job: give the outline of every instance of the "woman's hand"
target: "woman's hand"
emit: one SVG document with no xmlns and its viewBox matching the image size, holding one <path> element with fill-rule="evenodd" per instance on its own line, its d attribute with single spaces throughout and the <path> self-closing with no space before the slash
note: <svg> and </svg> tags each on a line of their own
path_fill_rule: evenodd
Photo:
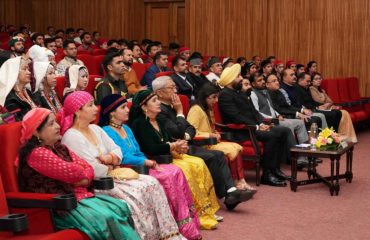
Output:
<svg viewBox="0 0 370 240">
<path fill-rule="evenodd" d="M 217 132 L 215 133 L 211 133 L 210 136 L 212 138 L 216 138 L 219 143 L 221 140 L 221 135 Z"/>
<path fill-rule="evenodd" d="M 181 154 L 183 154 L 187 153 L 189 149 L 188 144 L 189 143 L 185 140 L 177 140 L 175 143 L 175 151 Z"/>
<path fill-rule="evenodd" d="M 109 154 L 103 154 L 105 155 L 101 155 L 97 157 L 98 159 L 102 164 L 107 165 L 112 164 L 112 156 Z"/>
<path fill-rule="evenodd" d="M 144 165 L 150 168 L 155 169 L 157 166 L 157 162 L 153 160 L 148 160 L 148 159 L 144 161 Z"/>
<path fill-rule="evenodd" d="M 84 179 L 83 179 L 75 183 L 74 184 L 75 187 L 88 186 L 89 184 L 89 182 L 87 178 L 86 178 Z"/>
</svg>

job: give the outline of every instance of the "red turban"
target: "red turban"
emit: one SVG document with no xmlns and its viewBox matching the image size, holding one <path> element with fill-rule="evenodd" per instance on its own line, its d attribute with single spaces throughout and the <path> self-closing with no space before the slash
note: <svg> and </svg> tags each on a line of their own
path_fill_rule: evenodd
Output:
<svg viewBox="0 0 370 240">
<path fill-rule="evenodd" d="M 273 63 L 275 67 L 276 66 L 284 63 L 282 62 L 284 61 L 279 60 L 275 60 Z"/>
<path fill-rule="evenodd" d="M 179 50 L 179 54 L 181 54 L 181 53 L 186 51 L 190 51 L 190 48 L 186 47 L 181 47 Z"/>
<path fill-rule="evenodd" d="M 297 63 L 293 60 L 288 60 L 286 63 L 286 68 L 288 68 L 292 65 Z"/>
</svg>

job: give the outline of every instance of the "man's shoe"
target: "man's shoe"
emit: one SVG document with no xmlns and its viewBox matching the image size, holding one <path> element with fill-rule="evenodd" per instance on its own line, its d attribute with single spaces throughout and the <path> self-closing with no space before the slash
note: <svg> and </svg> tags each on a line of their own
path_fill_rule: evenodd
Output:
<svg viewBox="0 0 370 240">
<path fill-rule="evenodd" d="M 227 204 L 225 203 L 226 208 L 230 211 L 233 211 L 231 210 L 235 209 L 235 207 L 241 202 L 238 202 L 234 204 Z"/>
<path fill-rule="evenodd" d="M 255 193 L 256 192 L 254 192 L 250 190 L 246 189 L 247 190 L 235 190 L 240 192 L 240 201 L 243 202 L 247 201 L 251 199 Z"/>
<path fill-rule="evenodd" d="M 276 177 L 274 175 L 271 171 L 267 170 L 263 173 L 263 174 L 261 178 L 261 184 L 273 186 L 284 187 L 286 186 L 286 182 L 280 180 Z"/>
<path fill-rule="evenodd" d="M 253 193 L 249 190 L 234 190 L 234 191 L 227 193 L 225 197 L 224 203 L 230 205 L 236 204 L 237 203 L 244 202 L 252 198 L 253 197 Z"/>
<path fill-rule="evenodd" d="M 281 169 L 276 168 L 273 172 L 276 177 L 280 180 L 285 180 L 283 181 L 287 180 L 291 180 L 291 177 L 286 175 L 285 173 L 280 170 Z"/>
</svg>

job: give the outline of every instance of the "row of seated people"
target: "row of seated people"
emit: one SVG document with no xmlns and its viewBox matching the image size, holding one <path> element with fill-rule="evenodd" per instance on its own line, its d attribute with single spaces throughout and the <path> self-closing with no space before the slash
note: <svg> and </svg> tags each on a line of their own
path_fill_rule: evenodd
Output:
<svg viewBox="0 0 370 240">
<path fill-rule="evenodd" d="M 171 194 L 168 198 L 171 206 L 175 207 L 180 205 L 179 201 L 188 200 L 181 206 L 189 208 L 178 212 L 184 213 L 189 217 L 183 218 L 174 214 L 180 226 L 186 225 L 179 231 L 190 239 L 198 238 L 196 213 L 199 214 L 201 227 L 208 229 L 213 228 L 217 225 L 215 212 L 219 207 L 214 195 L 212 176 L 215 180 L 215 188 L 220 198 L 225 197 L 225 204 L 231 209 L 241 202 L 250 199 L 254 191 L 245 183 L 244 175 L 239 176 L 235 185 L 222 152 L 195 148 L 194 153 L 202 157 L 209 165 L 212 178 L 201 159 L 185 154 L 188 150 L 187 142 L 183 140 L 175 141 L 163 131 L 159 131 L 157 146 L 152 146 L 155 142 L 146 147 L 142 145 L 142 149 L 152 149 L 152 156 L 160 150 L 174 155 L 174 164 L 181 168 L 188 182 L 180 181 L 177 186 L 182 183 L 182 198 L 173 194 L 173 184 L 163 183 Z M 67 139 L 62 142 L 72 149 L 79 156 L 90 162 L 94 169 L 94 174 L 98 176 L 111 175 L 119 180 L 124 173 L 109 166 L 119 164 L 122 158 L 122 151 L 108 138 L 104 138 L 103 130 L 97 127 L 89 126 L 89 122 L 96 117 L 96 108 L 93 103 L 94 99 L 86 92 L 76 91 L 68 96 L 65 100 L 61 121 L 64 140 L 70 135 L 69 140 L 75 143 L 69 144 Z M 50 173 L 50 164 L 47 160 L 59 161 L 64 155 L 59 150 L 67 154 L 63 146 L 57 150 L 53 148 L 57 156 L 46 147 L 37 148 L 41 144 L 55 146 L 55 142 L 58 138 L 59 129 L 50 110 L 46 111 L 35 108 L 26 113 L 23 119 L 23 126 L 27 125 L 27 119 L 33 128 L 23 140 L 32 140 L 31 144 L 36 144 L 36 150 L 30 152 L 20 157 L 20 168 L 25 167 L 29 171 L 38 176 L 37 170 L 43 175 L 52 176 L 59 180 L 70 181 L 70 174 L 66 176 L 66 166 L 62 164 L 61 172 Z M 151 208 L 154 203 L 149 201 L 155 201 L 159 208 L 165 211 L 166 207 L 158 203 L 163 202 L 158 194 L 149 191 L 161 192 L 152 185 L 156 185 L 153 179 L 145 181 L 145 177 L 138 177 L 143 182 L 135 184 L 135 181 L 125 182 L 125 187 L 117 187 L 117 190 L 110 193 L 112 196 L 124 198 L 124 192 L 132 197 L 124 199 L 128 202 L 134 201 L 133 192 L 145 193 L 150 197 L 144 205 Z M 19 57 L 8 60 L 2 67 L 5 77 L 12 82 L 18 80 L 21 84 L 29 80 L 28 63 L 21 63 L 22 59 Z M 160 103 L 156 97 L 150 90 L 140 92 L 133 98 L 133 115 L 136 111 L 137 119 L 147 120 L 144 114 L 149 112 L 158 113 L 158 106 L 143 108 L 150 100 Z M 109 99 L 116 95 L 108 95 L 109 103 L 107 112 L 115 110 L 111 105 L 125 109 L 126 99 L 119 95 L 117 99 Z M 139 219 L 146 220 L 160 216 L 169 217 L 166 213 L 156 215 L 142 206 L 136 208 L 132 206 L 131 210 L 141 209 L 150 216 L 142 216 L 140 211 L 133 214 L 134 222 L 136 213 Z M 31 191 L 35 191 L 33 177 L 29 177 L 21 188 Z M 75 191 L 81 203 L 86 196 L 91 196 L 82 189 L 80 183 Z M 68 222 L 60 221 L 56 216 L 56 223 L 59 228 L 72 227 L 67 219 L 62 219 Z M 140 234 L 149 234 L 140 222 L 135 222 L 136 231 Z M 156 162 L 148 160 L 142 155 L 140 160 L 156 170 Z M 53 66 L 47 61 L 43 77 L 53 72 Z M 169 227 L 164 230 L 155 226 L 149 229 L 157 229 L 168 236 Z M 165 166 L 161 166 L 159 179 L 162 177 L 167 180 L 170 176 L 162 176 Z M 130 148 L 136 143 L 131 139 L 126 139 Z M 195 208 L 192 208 L 192 201 L 186 193 L 191 193 Z M 136 129 L 142 130 L 142 124 L 138 123 Z M 74 160 L 74 155 L 70 152 L 69 159 Z M 144 201 L 145 197 L 139 195 L 140 202 Z M 77 138 L 74 134 L 82 134 L 85 139 L 80 136 Z M 76 139 L 82 140 L 81 144 L 77 144 Z M 152 222 L 162 222 L 159 218 Z M 34 62 L 34 64 L 41 64 L 46 62 Z M 49 189 L 43 189 L 39 191 L 52 191 Z M 169 225 L 170 221 L 161 219 Z M 126 148 L 123 153 L 130 153 Z M 106 117 L 109 124 L 109 113 Z M 46 180 L 42 179 L 37 186 Z M 37 154 L 31 157 L 27 154 Z M 116 102 L 119 98 L 123 102 Z M 133 188 L 129 188 L 131 182 Z M 187 183 L 190 189 L 186 189 Z M 157 235 L 152 239 L 158 239 Z M 107 110 L 102 108 L 103 113 Z M 144 130 L 145 136 L 148 131 Z M 38 156 L 37 150 L 41 151 Z M 72 171 L 68 168 L 67 173 Z M 121 125 L 117 128 L 121 130 Z M 18 171 L 23 175 L 23 171 Z"/>
</svg>

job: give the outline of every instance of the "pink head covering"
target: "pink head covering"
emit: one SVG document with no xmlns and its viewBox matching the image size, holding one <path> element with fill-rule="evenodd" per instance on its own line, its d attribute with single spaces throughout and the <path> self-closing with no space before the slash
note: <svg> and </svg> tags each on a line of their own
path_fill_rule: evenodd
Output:
<svg viewBox="0 0 370 240">
<path fill-rule="evenodd" d="M 85 104 L 94 99 L 92 95 L 87 92 L 83 91 L 75 91 L 66 97 L 65 102 L 64 100 L 64 105 L 61 111 L 61 132 L 62 136 L 73 124 L 73 121 L 74 113 L 81 109 Z"/>
<path fill-rule="evenodd" d="M 51 112 L 49 109 L 43 108 L 35 108 L 31 110 L 23 117 L 22 123 L 21 138 L 20 140 L 22 145 L 23 144 L 28 140 L 31 139 L 33 135 L 37 129 L 48 116 Z"/>
</svg>

